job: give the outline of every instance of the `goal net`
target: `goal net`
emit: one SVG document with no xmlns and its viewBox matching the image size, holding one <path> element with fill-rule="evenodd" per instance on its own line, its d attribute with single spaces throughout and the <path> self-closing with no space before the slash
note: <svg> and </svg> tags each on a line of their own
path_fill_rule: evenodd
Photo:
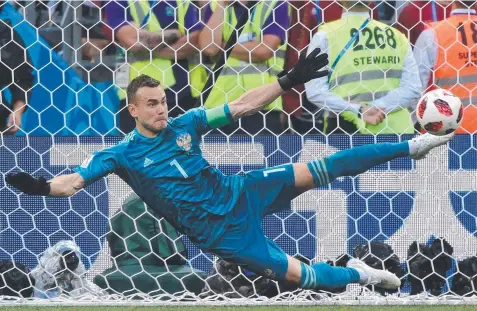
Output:
<svg viewBox="0 0 477 311">
<path fill-rule="evenodd" d="M 70 198 L 27 196 L 5 183 L 5 174 L 21 171 L 48 178 L 70 172 L 85 161 L 92 152 L 114 145 L 124 138 L 127 110 L 120 90 L 128 81 L 127 70 L 137 59 L 129 58 L 127 49 L 133 49 L 119 30 L 125 25 L 137 31 L 136 43 L 147 49 L 139 33 L 143 30 L 154 33 L 148 25 L 161 18 L 171 21 L 172 29 L 186 28 L 185 44 L 169 43 L 165 49 L 173 50 L 169 65 L 182 71 L 189 89 L 197 87 L 191 80 L 193 69 L 200 67 L 210 71 L 216 59 L 198 49 L 198 36 L 191 42 L 189 29 L 199 32 L 207 27 L 214 1 L 171 1 L 159 10 L 146 1 L 120 1 L 108 9 L 109 1 L 8 1 L 1 4 L 0 23 L 3 34 L 0 52 L 13 45 L 21 49 L 12 65 L 5 60 L 9 56 L 2 52 L 2 75 L 16 77 L 2 83 L 2 113 L 7 123 L 12 112 L 24 109 L 15 105 L 15 89 L 25 90 L 27 106 L 16 134 L 6 122 L 0 138 L 0 240 L 1 304 L 140 304 L 144 302 L 162 304 L 256 305 L 261 304 L 475 304 L 477 265 L 477 176 L 477 154 L 474 136 L 467 134 L 456 135 L 448 146 L 437 148 L 424 160 L 397 159 L 355 177 L 343 177 L 325 186 L 307 192 L 292 201 L 292 210 L 268 216 L 263 221 L 263 231 L 288 254 L 310 263 L 326 261 L 333 265 L 346 264 L 346 255 L 359 257 L 375 267 L 392 271 L 402 278 L 402 287 L 390 293 L 356 285 L 332 291 L 309 291 L 266 279 L 200 250 L 136 197 L 128 185 L 113 174 L 87 187 Z M 278 133 L 268 126 L 253 132 L 249 123 L 241 122 L 237 129 L 210 132 L 203 137 L 201 146 L 205 160 L 228 176 L 288 163 L 308 162 L 354 146 L 383 142 L 396 142 L 411 139 L 414 134 L 400 133 L 383 135 L 337 134 L 324 131 L 328 110 L 304 101 L 305 90 L 297 88 L 282 98 L 283 109 L 258 112 L 271 125 L 275 115 L 281 128 Z M 270 19 L 268 38 L 276 36 L 281 40 L 271 57 L 282 57 L 286 64 L 297 57 L 288 51 L 305 51 L 319 24 L 340 18 L 343 7 L 338 1 L 267 1 L 267 6 L 284 6 L 270 13 L 262 12 L 263 21 Z M 417 27 L 423 27 L 428 12 L 438 20 L 453 4 L 436 1 L 369 1 L 373 17 L 388 25 L 402 29 L 411 37 Z M 252 48 L 246 42 L 265 39 L 254 37 L 254 26 L 243 31 L 235 45 L 254 53 L 256 49 L 270 49 L 262 44 Z M 419 23 L 406 30 L 399 16 L 406 6 L 415 6 Z M 176 111 L 183 111 L 193 106 L 181 106 L 182 90 L 169 88 L 168 99 L 178 99 Z M 23 64 L 30 64 L 33 79 L 29 85 L 17 77 Z M 186 57 L 193 66 L 185 68 L 181 55 L 186 49 L 196 49 Z M 233 32 L 234 21 L 225 19 L 218 25 Z M 248 63 L 239 59 L 240 66 L 259 68 L 267 62 Z M 26 281 L 17 273 L 21 266 L 31 273 Z M 251 6 L 249 20 L 253 21 L 259 2 Z M 139 61 L 154 62 L 154 52 Z M 185 3 L 188 7 L 186 17 L 179 12 Z M 186 21 L 192 14 L 197 14 L 198 21 Z M 286 29 L 276 30 L 283 26 L 282 17 L 288 20 Z M 144 21 L 144 25 L 136 25 L 134 18 Z M 167 28 L 161 22 L 157 34 Z M 245 86 L 238 83 L 231 93 Z M 277 53 L 280 46 L 288 53 Z M 230 57 L 238 57 L 238 48 Z M 267 29 L 257 30 L 265 36 Z"/>
</svg>

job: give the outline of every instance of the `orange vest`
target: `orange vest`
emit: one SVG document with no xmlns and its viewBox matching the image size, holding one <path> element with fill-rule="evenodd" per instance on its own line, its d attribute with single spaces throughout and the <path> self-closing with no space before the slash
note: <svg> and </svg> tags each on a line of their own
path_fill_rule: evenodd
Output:
<svg viewBox="0 0 477 311">
<path fill-rule="evenodd" d="M 460 98 L 465 107 L 463 120 L 461 126 L 455 133 L 477 133 L 477 16 L 464 14 L 457 14 L 439 22 L 431 23 L 430 26 L 435 32 L 435 36 L 438 46 L 438 54 L 436 62 L 434 66 L 434 85 L 441 88 L 448 90 Z"/>
</svg>

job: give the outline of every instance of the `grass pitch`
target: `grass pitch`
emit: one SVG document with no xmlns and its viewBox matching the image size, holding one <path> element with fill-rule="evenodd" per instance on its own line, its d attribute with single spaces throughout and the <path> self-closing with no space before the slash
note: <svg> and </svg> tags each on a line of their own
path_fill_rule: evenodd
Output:
<svg viewBox="0 0 477 311">
<path fill-rule="evenodd" d="M 181 306 L 173 307 L 139 307 L 141 306 L 133 307 L 126 306 L 116 307 L 103 307 L 99 306 L 93 307 L 38 307 L 32 306 L 4 307 L 0 307 L 0 311 L 87 311 L 273 311 L 343 311 L 473 311 L 477 310 L 477 305 L 468 305 L 418 306 L 390 306 L 385 305 L 381 306 L 256 306 L 258 307 L 251 306 L 237 307 L 239 306 L 223 307 L 206 307 L 208 306 L 188 307 Z"/>
</svg>

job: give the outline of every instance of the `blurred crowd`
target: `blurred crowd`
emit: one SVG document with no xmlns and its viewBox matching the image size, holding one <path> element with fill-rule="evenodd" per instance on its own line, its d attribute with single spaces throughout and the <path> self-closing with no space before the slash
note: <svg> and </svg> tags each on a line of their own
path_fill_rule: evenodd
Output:
<svg viewBox="0 0 477 311">
<path fill-rule="evenodd" d="M 329 76 L 311 81 L 288 92 L 257 114 L 221 129 L 224 134 L 304 134 L 315 133 L 410 134 L 420 131 L 414 113 L 419 98 L 427 91 L 437 88 L 449 89 L 465 103 L 464 121 L 458 133 L 474 133 L 477 129 L 477 20 L 475 1 L 252 1 L 243 0 L 183 1 L 95 1 L 80 2 L 82 38 L 80 50 L 82 59 L 93 62 L 112 56 L 114 60 L 111 78 L 118 90 L 119 103 L 118 126 L 123 133 L 131 131 L 135 124 L 128 112 L 125 90 L 130 80 L 141 74 L 147 74 L 161 81 L 165 88 L 171 117 L 176 116 L 191 108 L 202 106 L 208 109 L 236 99 L 249 89 L 276 80 L 281 73 L 292 68 L 301 53 L 318 47 L 329 55 Z M 34 79 L 29 57 L 13 28 L 0 21 L 0 88 L 10 91 L 11 96 L 2 97 L 0 108 L 0 131 L 13 134 L 21 128 L 21 116 L 28 106 L 29 94 Z M 34 25 L 53 48 L 61 52 L 62 32 L 50 31 L 64 15 L 64 6 L 55 1 L 36 1 Z M 236 30 L 236 25 L 245 13 L 246 21 L 219 76 L 213 70 L 218 59 L 226 53 L 226 45 Z M 209 96 L 204 100 L 202 91 L 209 76 L 214 77 Z M 18 8 L 22 9 L 22 1 L 15 1 Z"/>
</svg>

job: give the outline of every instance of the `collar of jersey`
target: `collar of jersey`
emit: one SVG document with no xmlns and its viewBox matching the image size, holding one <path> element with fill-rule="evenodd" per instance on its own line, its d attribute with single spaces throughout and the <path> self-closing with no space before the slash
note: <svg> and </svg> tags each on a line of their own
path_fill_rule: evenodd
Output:
<svg viewBox="0 0 477 311">
<path fill-rule="evenodd" d="M 160 139 L 162 139 L 162 136 L 164 132 L 167 128 L 167 126 L 165 129 L 160 132 L 157 136 L 153 137 L 148 137 L 141 134 L 137 129 L 137 128 L 134 129 L 135 135 L 139 138 L 143 140 L 150 141 L 154 141 Z"/>
</svg>

